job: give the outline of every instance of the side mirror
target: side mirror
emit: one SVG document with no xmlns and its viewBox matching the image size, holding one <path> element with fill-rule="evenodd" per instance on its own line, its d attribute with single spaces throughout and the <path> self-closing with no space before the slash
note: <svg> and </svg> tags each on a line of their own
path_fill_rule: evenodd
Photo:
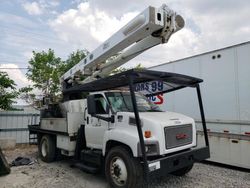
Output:
<svg viewBox="0 0 250 188">
<path fill-rule="evenodd" d="M 97 114 L 96 113 L 96 110 L 95 99 L 94 95 L 89 95 L 87 98 L 87 104 L 88 110 L 88 114 L 93 115 Z"/>
</svg>

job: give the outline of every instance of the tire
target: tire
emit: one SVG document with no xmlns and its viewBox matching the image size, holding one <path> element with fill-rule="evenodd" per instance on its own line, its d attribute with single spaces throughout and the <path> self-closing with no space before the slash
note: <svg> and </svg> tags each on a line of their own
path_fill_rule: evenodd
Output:
<svg viewBox="0 0 250 188">
<path fill-rule="evenodd" d="M 3 175 L 9 174 L 11 170 L 10 171 L 10 167 L 3 153 L 2 152 L 1 147 L 0 149 L 0 176 Z"/>
<path fill-rule="evenodd" d="M 41 139 L 40 140 L 38 149 L 40 158 L 42 159 L 42 161 L 46 162 L 50 163 L 48 162 L 53 162 L 55 160 L 56 156 L 56 144 L 55 140 L 52 136 L 48 135 L 43 135 Z"/>
<path fill-rule="evenodd" d="M 176 176 L 184 176 L 185 175 L 192 170 L 193 166 L 193 164 L 192 164 L 188 166 L 180 169 L 171 173 L 172 174 Z"/>
<path fill-rule="evenodd" d="M 142 186 L 143 175 L 142 166 L 137 159 L 134 158 L 127 148 L 119 146 L 111 149 L 108 153 L 105 160 L 105 172 L 106 178 L 112 188 L 133 188 Z"/>
</svg>

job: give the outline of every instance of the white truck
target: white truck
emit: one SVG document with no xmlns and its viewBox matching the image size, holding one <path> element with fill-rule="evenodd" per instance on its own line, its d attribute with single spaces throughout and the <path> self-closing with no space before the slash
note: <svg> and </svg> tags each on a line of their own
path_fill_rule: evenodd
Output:
<svg viewBox="0 0 250 188">
<path fill-rule="evenodd" d="M 116 33 L 93 52 L 62 76 L 61 80 L 63 87 L 64 102 L 57 105 L 50 105 L 41 114 L 41 120 L 39 125 L 29 125 L 30 134 L 37 134 L 39 154 L 42 160 L 46 162 L 53 162 L 58 154 L 73 156 L 78 167 L 88 172 L 96 172 L 103 168 L 108 181 L 111 187 L 139 187 L 151 177 L 172 173 L 176 175 L 183 175 L 191 170 L 194 162 L 209 158 L 209 146 L 199 84 L 203 80 L 189 76 L 171 73 L 145 70 L 131 70 L 111 76 L 106 76 L 113 70 L 148 49 L 156 45 L 167 42 L 171 35 L 184 26 L 184 19 L 166 6 L 164 5 L 159 8 L 149 7 Z M 149 101 L 147 97 L 174 91 L 185 87 L 196 88 L 206 146 L 197 148 L 195 123 L 193 119 L 181 114 L 163 111 Z M 147 93 L 140 94 L 140 87 L 143 83 L 147 89 Z M 84 80 L 80 82 L 79 75 L 89 76 Z M 88 93 L 87 97 L 83 98 L 83 93 Z"/>
</svg>

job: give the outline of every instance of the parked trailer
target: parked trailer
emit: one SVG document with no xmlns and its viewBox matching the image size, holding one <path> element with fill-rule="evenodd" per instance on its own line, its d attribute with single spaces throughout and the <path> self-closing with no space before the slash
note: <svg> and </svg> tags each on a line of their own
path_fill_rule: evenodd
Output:
<svg viewBox="0 0 250 188">
<path fill-rule="evenodd" d="M 209 137 L 211 156 L 210 161 L 218 162 L 224 164 L 250 169 L 250 76 L 250 41 L 247 42 L 213 51 L 175 61 L 148 68 L 151 70 L 156 70 L 173 72 L 198 77 L 203 79 L 204 83 L 201 87 L 204 99 L 204 104 Z M 191 90 L 186 89 L 178 92 L 167 94 L 153 98 L 155 102 L 162 106 L 164 110 L 177 111 L 192 117 L 195 117 L 199 131 L 201 129 L 199 115 L 196 107 L 198 104 L 193 103 L 195 95 Z M 198 143 L 202 146 L 203 135 L 200 131 L 198 134 Z"/>
</svg>

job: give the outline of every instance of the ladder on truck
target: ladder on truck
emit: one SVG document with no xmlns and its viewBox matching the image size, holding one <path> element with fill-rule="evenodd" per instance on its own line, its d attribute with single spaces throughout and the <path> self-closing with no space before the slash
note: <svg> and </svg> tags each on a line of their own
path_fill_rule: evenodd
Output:
<svg viewBox="0 0 250 188">
<path fill-rule="evenodd" d="M 29 144 L 32 145 L 37 145 L 38 141 L 37 133 L 35 132 L 29 131 Z M 32 125 L 33 126 L 39 126 L 39 124 L 37 124 L 39 118 L 39 114 L 32 114 L 29 120 L 28 126 Z"/>
</svg>

